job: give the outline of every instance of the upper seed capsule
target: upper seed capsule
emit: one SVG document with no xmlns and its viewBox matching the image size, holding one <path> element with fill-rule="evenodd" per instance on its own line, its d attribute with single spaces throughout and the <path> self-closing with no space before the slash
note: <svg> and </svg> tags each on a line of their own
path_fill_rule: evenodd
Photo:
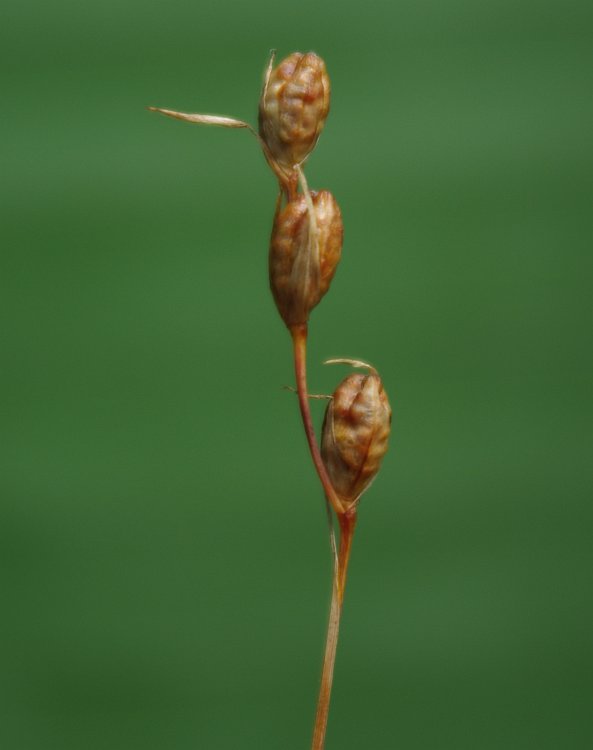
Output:
<svg viewBox="0 0 593 750">
<path fill-rule="evenodd" d="M 330 84 L 324 61 L 313 52 L 303 53 L 295 52 L 287 57 L 274 69 L 270 71 L 260 99 L 259 110 L 259 133 L 276 162 L 285 170 L 291 170 L 297 164 L 302 163 L 313 149 L 322 130 L 329 110 L 330 92 Z"/>
<path fill-rule="evenodd" d="M 269 261 L 270 285 L 277 306 L 281 316 L 288 327 L 306 323 L 310 312 L 319 302 L 328 290 L 341 255 L 343 236 L 343 227 L 340 209 L 333 195 L 326 190 L 310 192 L 313 209 L 313 217 L 309 212 L 306 198 L 303 194 L 288 202 L 275 218 L 271 239 Z"/>
<path fill-rule="evenodd" d="M 343 502 L 346 510 L 354 506 L 375 477 L 387 448 L 391 419 L 391 409 L 380 378 L 373 369 L 368 375 L 354 373 L 346 377 L 336 389 L 326 411 L 322 433 L 321 453 L 333 486 Z"/>
</svg>

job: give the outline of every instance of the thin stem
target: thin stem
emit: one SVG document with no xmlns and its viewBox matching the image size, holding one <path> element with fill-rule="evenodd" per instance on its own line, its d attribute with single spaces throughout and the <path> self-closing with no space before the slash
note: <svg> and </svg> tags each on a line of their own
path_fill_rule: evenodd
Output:
<svg viewBox="0 0 593 750">
<path fill-rule="evenodd" d="M 312 745 L 312 750 L 323 750 L 328 718 L 341 614 L 349 560 L 356 521 L 356 508 L 346 510 L 335 490 L 322 459 L 315 435 L 310 409 L 307 385 L 306 366 L 307 325 L 303 324 L 291 327 L 293 343 L 295 371 L 300 410 L 310 452 L 328 503 L 333 507 L 339 521 L 341 530 L 339 550 L 336 556 L 334 551 L 334 569 L 331 602 L 320 690 L 317 707 Z M 330 536 L 335 549 L 333 538 L 333 530 L 330 525 Z"/>
<path fill-rule="evenodd" d="M 356 510 L 342 514 L 339 518 L 341 530 L 340 543 L 337 564 L 334 569 L 334 577 L 332 589 L 332 594 L 320 690 L 317 707 L 311 750 L 323 750 L 324 746 L 330 704 L 334 670 L 345 587 L 349 560 L 356 521 Z"/>
<path fill-rule="evenodd" d="M 326 642 L 320 689 L 315 720 L 311 750 L 323 750 L 324 746 L 328 718 L 335 661 L 338 640 L 341 611 L 338 589 L 339 569 L 335 568 Z"/>
<path fill-rule="evenodd" d="M 342 503 L 334 489 L 322 459 L 316 439 L 310 409 L 307 388 L 306 364 L 307 328 L 306 324 L 291 327 L 291 333 L 293 341 L 295 373 L 296 378 L 298 399 L 305 432 L 311 455 L 325 494 L 337 515 L 341 515 L 344 511 Z"/>
<path fill-rule="evenodd" d="M 339 517 L 341 533 L 338 560 L 338 591 L 340 599 L 340 605 L 342 605 L 345 591 L 348 568 L 357 517 L 355 508 L 349 510 Z"/>
</svg>

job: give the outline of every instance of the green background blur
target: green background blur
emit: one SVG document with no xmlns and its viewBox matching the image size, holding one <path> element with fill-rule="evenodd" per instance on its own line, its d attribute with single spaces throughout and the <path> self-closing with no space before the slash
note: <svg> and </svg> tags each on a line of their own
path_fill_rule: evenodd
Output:
<svg viewBox="0 0 593 750">
<path fill-rule="evenodd" d="M 591 204 L 592 192 L 591 5 L 587 2 L 428 0 L 359 3 L 183 1 L 9 2 L 1 11 L 2 92 L 1 167 L 0 746 L 3 750 L 307 749 L 316 699 L 330 587 L 330 562 L 322 499 L 302 435 L 295 398 L 280 387 L 293 381 L 289 342 L 267 290 L 267 246 L 276 187 L 255 142 L 246 132 L 201 128 L 147 113 L 146 104 L 254 119 L 267 51 L 315 50 L 326 59 L 333 86 L 332 114 L 307 171 L 311 186 L 331 188 L 342 206 L 346 235 L 343 259 L 330 293 L 311 317 L 310 390 L 329 393 L 347 369 L 320 366 L 330 356 L 364 357 L 379 366 L 394 408 L 393 438 L 381 474 L 363 502 L 348 588 L 327 749 L 476 750 L 573 750 L 593 747 L 591 631 Z M 319 425 L 324 404 L 313 403 Z"/>
</svg>

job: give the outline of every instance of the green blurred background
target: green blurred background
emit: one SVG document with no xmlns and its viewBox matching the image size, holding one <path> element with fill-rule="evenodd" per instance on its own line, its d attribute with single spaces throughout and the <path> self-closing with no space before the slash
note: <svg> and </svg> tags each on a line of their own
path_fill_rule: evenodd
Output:
<svg viewBox="0 0 593 750">
<path fill-rule="evenodd" d="M 332 113 L 307 172 L 311 186 L 331 188 L 343 208 L 346 235 L 343 259 L 330 294 L 311 317 L 310 385 L 312 392 L 329 392 L 347 370 L 320 366 L 329 355 L 367 358 L 379 367 L 394 407 L 393 439 L 381 474 L 362 504 L 345 610 L 327 747 L 421 750 L 573 750 L 593 747 L 591 631 L 591 168 L 591 4 L 586 2 L 430 0 L 367 2 L 232 3 L 225 0 L 9 2 L 2 9 L 2 169 L 0 507 L 0 747 L 7 750 L 303 749 L 309 746 L 330 590 L 330 563 L 322 500 L 299 423 L 296 399 L 280 387 L 293 381 L 289 342 L 267 289 L 267 246 L 276 188 L 255 142 L 246 132 L 200 128 L 149 114 L 147 104 L 254 120 L 267 51 L 315 50 L 326 59 L 333 85 Z"/>
</svg>

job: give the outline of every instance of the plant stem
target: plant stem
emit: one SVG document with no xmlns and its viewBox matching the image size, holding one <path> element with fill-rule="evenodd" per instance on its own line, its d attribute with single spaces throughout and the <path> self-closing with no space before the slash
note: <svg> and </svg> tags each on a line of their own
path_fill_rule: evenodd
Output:
<svg viewBox="0 0 593 750">
<path fill-rule="evenodd" d="M 338 572 L 337 567 L 334 571 L 334 579 L 332 589 L 332 595 L 326 640 L 320 690 L 318 700 L 311 749 L 316 750 L 323 750 L 325 742 L 325 737 L 329 711 L 331 693 L 341 614 L 341 607 L 338 590 Z"/>
<path fill-rule="evenodd" d="M 331 601 L 322 674 L 311 750 L 323 750 L 329 710 L 342 607 L 349 561 L 356 521 L 356 508 L 345 510 L 342 502 L 335 490 L 323 462 L 315 434 L 310 409 L 307 385 L 306 366 L 307 324 L 291 327 L 293 343 L 295 371 L 299 404 L 305 432 L 313 461 L 323 488 L 327 500 L 334 509 L 340 524 L 340 541 L 338 553 L 334 560 L 334 569 Z"/>
<path fill-rule="evenodd" d="M 356 521 L 356 510 L 351 513 L 346 513 L 339 516 L 341 531 L 339 552 L 337 564 L 334 569 L 334 577 L 332 589 L 332 594 L 320 690 L 317 707 L 311 750 L 323 750 L 324 746 L 330 703 L 334 669 L 345 586 L 349 559 Z"/>
<path fill-rule="evenodd" d="M 310 409 L 307 385 L 306 366 L 307 324 L 293 326 L 290 330 L 293 340 L 294 362 L 298 399 L 305 432 L 312 458 L 326 497 L 331 504 L 336 514 L 340 515 L 345 512 L 341 501 L 334 489 L 322 459 L 315 435 Z"/>
<path fill-rule="evenodd" d="M 342 606 L 344 597 L 348 567 L 357 518 L 356 511 L 356 507 L 349 510 L 345 513 L 339 516 L 339 520 L 341 532 L 338 560 L 338 590 L 340 606 Z"/>
</svg>

